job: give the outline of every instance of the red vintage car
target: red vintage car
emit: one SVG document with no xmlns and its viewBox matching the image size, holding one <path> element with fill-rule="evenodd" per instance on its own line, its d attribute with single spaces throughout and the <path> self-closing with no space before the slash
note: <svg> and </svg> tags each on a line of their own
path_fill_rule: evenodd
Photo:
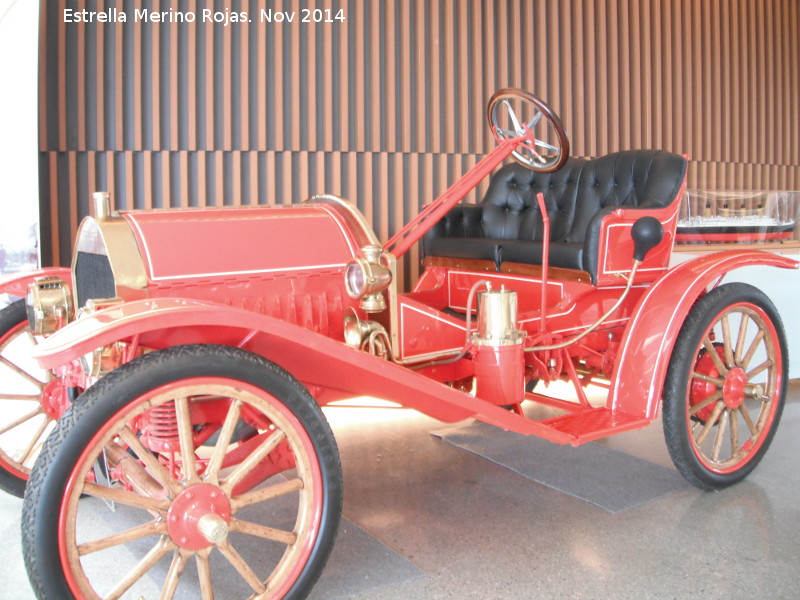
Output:
<svg viewBox="0 0 800 600">
<path fill-rule="evenodd" d="M 80 225 L 71 269 L 47 269 L 6 280 L 0 290 L 23 298 L 0 312 L 0 352 L 4 369 L 0 486 L 20 496 L 28 483 L 22 518 L 24 558 L 38 598 L 115 598 L 155 593 L 171 599 L 179 585 L 196 585 L 196 597 L 212 598 L 218 581 L 233 580 L 243 598 L 297 598 L 306 596 L 324 567 L 336 534 L 342 504 L 342 477 L 336 442 L 319 406 L 357 396 L 377 396 L 449 423 L 472 418 L 509 430 L 574 445 L 645 426 L 662 411 L 666 442 L 678 471 L 702 489 L 720 489 L 744 478 L 765 454 L 780 419 L 787 381 L 786 339 L 778 314 L 764 293 L 745 284 L 721 282 L 731 270 L 751 264 L 797 269 L 797 262 L 765 252 L 733 251 L 710 254 L 669 268 L 679 204 L 686 183 L 687 159 L 661 150 L 626 151 L 590 160 L 569 158 L 569 143 L 559 118 L 539 99 L 521 90 L 500 90 L 489 101 L 488 118 L 498 146 L 391 239 L 381 243 L 356 207 L 335 196 L 318 196 L 292 206 L 115 212 L 107 193 L 95 193 L 94 214 Z M 419 243 L 424 270 L 409 293 L 397 288 L 398 261 Z M 492 175 L 487 193 L 479 204 L 459 203 L 482 179 Z M 547 396 L 547 382 L 572 382 L 574 400 Z M 590 402 L 584 389 L 591 384 L 608 390 L 604 403 Z M 526 416 L 537 403 L 558 413 L 540 421 Z M 151 577 L 162 557 L 170 564 L 162 575 Z"/>
</svg>

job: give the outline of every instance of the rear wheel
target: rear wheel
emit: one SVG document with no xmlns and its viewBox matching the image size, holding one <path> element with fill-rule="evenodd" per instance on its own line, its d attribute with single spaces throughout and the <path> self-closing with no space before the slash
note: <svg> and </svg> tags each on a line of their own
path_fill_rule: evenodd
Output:
<svg viewBox="0 0 800 600">
<path fill-rule="evenodd" d="M 704 489 L 719 489 L 740 481 L 754 469 L 769 447 L 781 417 L 788 378 L 785 336 L 779 316 L 769 299 L 759 290 L 746 284 L 732 283 L 715 289 L 699 300 L 690 313 L 677 340 L 670 363 L 664 389 L 663 424 L 668 449 L 676 467 L 692 484 Z"/>
<path fill-rule="evenodd" d="M 57 424 L 32 472 L 22 516 L 24 558 L 32 585 L 39 598 L 189 597 L 194 598 L 303 598 L 315 583 L 331 551 L 341 513 L 341 468 L 333 436 L 320 410 L 305 388 L 282 369 L 258 356 L 232 348 L 216 346 L 182 346 L 151 353 L 118 368 L 87 390 Z"/>
<path fill-rule="evenodd" d="M 54 422 L 69 403 L 69 389 L 64 387 L 60 378 L 54 378 L 51 373 L 40 368 L 30 355 L 36 343 L 29 329 L 24 299 L 19 300 L 0 310 L 0 488 L 21 498 L 33 464 Z"/>
</svg>

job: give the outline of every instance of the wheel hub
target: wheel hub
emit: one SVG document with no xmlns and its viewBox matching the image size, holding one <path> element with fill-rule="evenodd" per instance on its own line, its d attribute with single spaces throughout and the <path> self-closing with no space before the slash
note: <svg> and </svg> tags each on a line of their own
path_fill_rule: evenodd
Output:
<svg viewBox="0 0 800 600">
<path fill-rule="evenodd" d="M 186 489 L 175 498 L 167 514 L 167 528 L 172 540 L 182 548 L 190 550 L 199 550 L 224 541 L 227 536 L 231 512 L 230 502 L 225 493 L 218 487 L 210 484 L 197 484 Z"/>
<path fill-rule="evenodd" d="M 41 392 L 40 397 L 41 406 L 47 416 L 54 420 L 58 420 L 64 413 L 70 405 L 69 388 L 64 384 L 64 379 L 59 377 L 51 380 L 45 384 Z"/>
<path fill-rule="evenodd" d="M 723 400 L 729 409 L 737 409 L 743 403 L 744 399 L 747 382 L 747 377 L 743 369 L 734 366 L 727 374 L 723 386 Z"/>
<path fill-rule="evenodd" d="M 693 379 L 691 385 L 690 404 L 693 406 L 701 402 L 716 392 L 719 388 L 715 384 L 697 379 Z M 720 373 L 711 357 L 704 348 L 700 353 L 694 369 L 698 373 L 705 375 L 711 378 L 720 378 Z M 712 403 L 711 405 L 705 407 L 696 413 L 695 417 L 702 422 L 707 421 L 711 416 L 714 407 Z M 724 351 L 722 346 L 715 346 L 715 350 L 724 363 Z"/>
</svg>

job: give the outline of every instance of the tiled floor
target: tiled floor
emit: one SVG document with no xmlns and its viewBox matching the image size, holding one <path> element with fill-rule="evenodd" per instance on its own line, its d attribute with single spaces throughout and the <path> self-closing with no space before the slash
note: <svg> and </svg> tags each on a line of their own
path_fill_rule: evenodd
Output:
<svg viewBox="0 0 800 600">
<path fill-rule="evenodd" d="M 340 445 L 345 481 L 343 534 L 314 598 L 356 598 L 360 600 L 501 598 L 508 599 L 561 598 L 614 599 L 677 598 L 772 599 L 797 598 L 800 590 L 800 383 L 795 381 L 774 444 L 757 470 L 746 481 L 719 493 L 705 493 L 689 487 L 615 514 L 536 482 L 431 435 L 443 425 L 413 412 L 396 409 L 326 409 Z M 20 600 L 31 598 L 17 542 L 20 500 L 3 495 L 0 499 L 0 534 L 5 542 L 0 547 L 0 560 L 4 566 L 0 598 Z M 603 440 L 603 444 L 672 469 L 658 422 L 646 429 Z"/>
</svg>

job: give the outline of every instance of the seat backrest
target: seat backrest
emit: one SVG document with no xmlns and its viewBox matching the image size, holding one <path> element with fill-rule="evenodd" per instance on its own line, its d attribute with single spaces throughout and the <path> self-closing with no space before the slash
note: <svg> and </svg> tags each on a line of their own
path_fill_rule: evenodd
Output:
<svg viewBox="0 0 800 600">
<path fill-rule="evenodd" d="M 574 218 L 565 242 L 581 242 L 585 240 L 590 222 L 602 210 L 620 207 L 635 208 L 662 208 L 668 206 L 675 199 L 686 173 L 686 161 L 681 156 L 660 150 L 629 150 L 610 154 L 586 162 L 579 179 Z"/>
<path fill-rule="evenodd" d="M 536 196 L 540 192 L 544 193 L 545 203 L 551 222 L 551 240 L 561 240 L 567 235 L 575 208 L 577 187 L 581 170 L 587 161 L 571 157 L 561 169 L 552 173 L 537 173 L 515 162 L 503 166 L 491 179 L 486 193 L 481 203 L 483 236 L 492 239 L 542 241 L 542 227 Z"/>
</svg>

